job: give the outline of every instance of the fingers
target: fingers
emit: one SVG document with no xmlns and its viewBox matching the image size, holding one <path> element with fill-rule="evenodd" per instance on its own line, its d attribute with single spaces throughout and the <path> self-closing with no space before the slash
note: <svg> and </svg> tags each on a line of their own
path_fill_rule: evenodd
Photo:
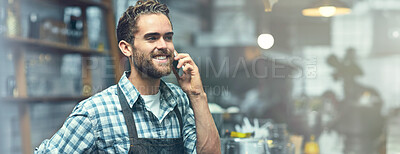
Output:
<svg viewBox="0 0 400 154">
<path fill-rule="evenodd" d="M 185 71 L 186 73 L 191 75 L 193 73 L 190 73 L 194 70 L 193 65 L 189 64 L 186 64 L 184 68 L 183 69 L 184 73 Z"/>
<path fill-rule="evenodd" d="M 190 55 L 186 53 L 177 53 L 174 58 L 174 60 L 178 60 L 188 57 L 190 57 Z"/>
<path fill-rule="evenodd" d="M 175 49 L 174 53 L 174 57 L 175 55 L 174 60 L 178 60 L 185 57 L 189 56 L 189 54 L 185 53 L 178 53 Z"/>
<path fill-rule="evenodd" d="M 196 76 L 197 73 L 198 75 L 198 70 L 197 66 L 193 60 L 190 56 L 189 54 L 185 53 L 179 53 L 175 55 L 174 60 L 178 60 L 179 61 L 177 67 L 178 69 L 182 68 L 183 74 L 179 75 L 181 74 L 176 70 L 173 71 L 175 76 L 179 79 L 182 79 L 191 78 L 191 76 Z"/>
<path fill-rule="evenodd" d="M 178 66 L 176 67 L 181 68 L 183 66 L 185 66 L 185 68 L 187 64 L 189 64 L 195 66 L 196 66 L 193 60 L 190 56 L 189 54 L 185 53 L 179 53 L 181 54 L 177 54 L 174 58 L 174 60 L 179 60 Z"/>
<path fill-rule="evenodd" d="M 185 58 L 179 60 L 178 66 L 177 67 L 179 68 L 183 67 L 183 68 L 187 66 L 185 65 L 191 64 L 189 65 L 194 65 L 194 64 L 193 60 L 189 57 L 185 57 Z"/>
</svg>

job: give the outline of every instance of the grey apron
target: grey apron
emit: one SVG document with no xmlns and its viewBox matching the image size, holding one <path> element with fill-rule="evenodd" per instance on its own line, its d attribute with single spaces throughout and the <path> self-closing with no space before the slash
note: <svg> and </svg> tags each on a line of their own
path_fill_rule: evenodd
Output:
<svg viewBox="0 0 400 154">
<path fill-rule="evenodd" d="M 119 101 L 121 105 L 125 121 L 127 125 L 129 137 L 130 145 L 128 154 L 170 154 L 174 153 L 175 154 L 184 153 L 183 137 L 177 138 L 154 139 L 148 138 L 138 138 L 135 122 L 133 115 L 132 108 L 130 108 L 128 103 L 119 86 L 117 85 Z M 182 118 L 176 104 L 174 111 L 179 121 L 180 131 L 182 135 L 183 129 Z"/>
</svg>

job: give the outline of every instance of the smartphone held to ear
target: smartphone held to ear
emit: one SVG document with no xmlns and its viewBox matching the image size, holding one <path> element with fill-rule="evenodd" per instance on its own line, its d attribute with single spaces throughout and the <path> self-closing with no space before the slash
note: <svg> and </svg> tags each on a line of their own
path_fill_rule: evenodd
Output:
<svg viewBox="0 0 400 154">
<path fill-rule="evenodd" d="M 180 60 L 174 60 L 173 63 L 173 70 L 174 68 L 177 72 L 179 76 L 182 76 L 183 72 L 183 67 L 185 66 L 180 67 L 182 68 L 177 68 L 179 61 Z M 176 56 L 176 53 L 174 53 L 174 56 Z"/>
</svg>

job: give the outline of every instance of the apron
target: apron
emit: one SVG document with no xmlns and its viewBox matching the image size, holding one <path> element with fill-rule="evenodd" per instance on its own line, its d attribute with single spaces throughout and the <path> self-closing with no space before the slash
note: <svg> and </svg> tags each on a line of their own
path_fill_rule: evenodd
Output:
<svg viewBox="0 0 400 154">
<path fill-rule="evenodd" d="M 119 86 L 117 85 L 119 101 L 121 105 L 123 113 L 124 118 L 126 122 L 128 130 L 130 145 L 128 154 L 171 154 L 184 153 L 183 137 L 177 138 L 154 139 L 148 138 L 138 138 L 135 122 L 133 115 L 132 108 L 130 108 L 128 103 Z M 176 104 L 174 111 L 179 121 L 180 131 L 182 135 L 183 129 L 182 118 Z"/>
</svg>

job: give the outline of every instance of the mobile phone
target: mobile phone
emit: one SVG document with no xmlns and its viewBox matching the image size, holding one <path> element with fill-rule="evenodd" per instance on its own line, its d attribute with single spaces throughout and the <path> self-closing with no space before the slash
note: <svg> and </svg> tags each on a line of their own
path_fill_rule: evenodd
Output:
<svg viewBox="0 0 400 154">
<path fill-rule="evenodd" d="M 179 62 L 179 60 L 173 60 L 173 70 L 174 68 L 177 72 L 179 76 L 182 76 L 183 72 L 183 66 L 180 68 L 177 67 Z M 176 54 L 174 51 L 174 56 L 176 56 Z"/>
</svg>

